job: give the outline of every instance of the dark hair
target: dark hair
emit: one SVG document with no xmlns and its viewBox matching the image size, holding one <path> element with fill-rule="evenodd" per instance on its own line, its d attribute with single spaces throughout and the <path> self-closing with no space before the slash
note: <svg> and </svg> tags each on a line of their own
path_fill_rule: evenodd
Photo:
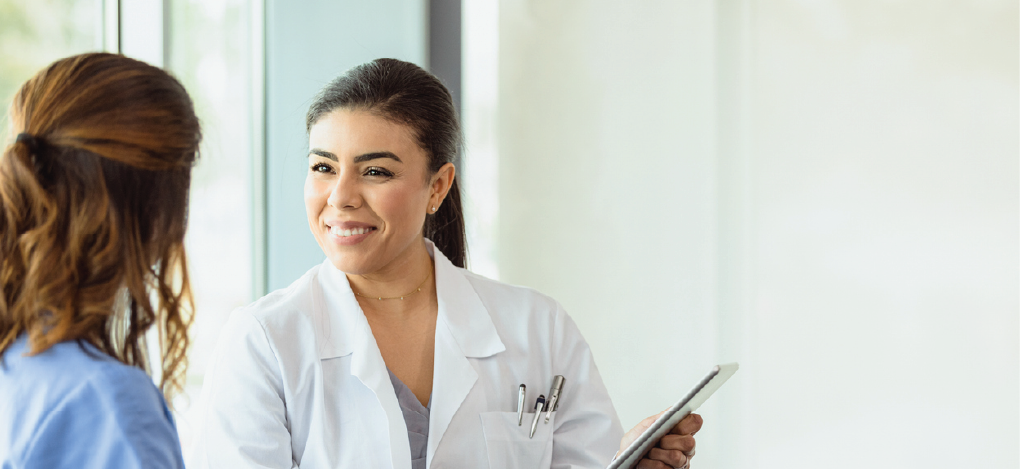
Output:
<svg viewBox="0 0 1025 469">
<path fill-rule="evenodd" d="M 327 85 L 316 97 L 307 114 L 306 121 L 307 134 L 318 120 L 326 114 L 338 109 L 364 110 L 409 127 L 413 130 L 419 144 L 427 153 L 429 174 L 437 172 L 444 164 L 455 161 L 462 143 L 458 118 L 451 95 L 438 78 L 414 64 L 394 59 L 383 58 L 354 67 Z M 447 196 L 435 213 L 427 216 L 423 232 L 455 266 L 466 267 L 465 236 L 459 186 L 456 177 Z"/>
<path fill-rule="evenodd" d="M 161 388 L 168 399 L 183 386 L 192 304 L 184 247 L 191 169 L 196 159 L 201 133 L 192 102 L 182 85 L 162 69 L 119 55 L 95 52 L 59 60 L 31 77 L 16 94 L 7 115 L 17 138 L 3 150 L 0 165 L 0 354 L 22 334 L 27 332 L 31 354 L 41 353 L 56 343 L 70 340 L 85 341 L 124 363 L 150 372 L 146 355 L 145 331 L 157 324 L 161 348 Z"/>
</svg>

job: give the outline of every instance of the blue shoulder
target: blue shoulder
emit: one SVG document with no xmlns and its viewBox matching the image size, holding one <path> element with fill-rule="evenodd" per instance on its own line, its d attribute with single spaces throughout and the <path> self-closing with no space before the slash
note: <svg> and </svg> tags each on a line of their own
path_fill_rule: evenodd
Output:
<svg viewBox="0 0 1025 469">
<path fill-rule="evenodd" d="M 41 394 L 49 396 L 34 416 L 30 416 L 25 429 L 32 432 L 19 450 L 25 467 L 64 467 L 183 468 L 181 450 L 173 420 L 161 394 L 147 374 L 140 369 L 123 364 L 102 354 L 90 346 L 83 347 L 73 343 L 60 344 L 53 354 L 47 354 L 39 364 L 44 376 L 50 375 L 50 383 L 61 389 L 59 399 L 54 399 L 54 392 L 46 392 L 47 382 L 36 383 Z M 53 363 L 62 363 L 63 376 L 55 376 Z M 21 366 L 31 365 L 33 357 L 23 357 Z"/>
</svg>

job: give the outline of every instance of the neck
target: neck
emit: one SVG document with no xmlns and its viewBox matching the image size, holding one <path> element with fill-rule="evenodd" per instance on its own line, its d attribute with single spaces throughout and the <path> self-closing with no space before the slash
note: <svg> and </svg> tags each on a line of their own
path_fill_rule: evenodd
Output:
<svg viewBox="0 0 1025 469">
<path fill-rule="evenodd" d="M 433 272 L 435 266 L 423 243 L 416 243 L 420 246 L 402 260 L 374 273 L 360 275 L 346 274 L 356 298 L 367 317 L 376 316 L 386 316 L 393 320 L 402 320 L 411 318 L 424 311 L 435 309 L 430 307 L 436 304 L 435 284 Z"/>
</svg>

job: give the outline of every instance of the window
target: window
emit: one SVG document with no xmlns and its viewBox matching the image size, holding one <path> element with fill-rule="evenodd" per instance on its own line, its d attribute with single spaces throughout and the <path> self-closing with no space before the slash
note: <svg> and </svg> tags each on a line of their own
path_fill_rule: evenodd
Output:
<svg viewBox="0 0 1025 469">
<path fill-rule="evenodd" d="M 258 200 L 259 185 L 252 183 L 260 175 L 253 172 L 258 166 L 260 114 L 254 92 L 254 59 L 249 0 L 173 0 L 165 10 L 169 34 L 165 34 L 165 67 L 180 80 L 191 95 L 204 132 L 199 162 L 193 171 L 189 223 L 186 245 L 197 314 L 190 335 L 192 342 L 185 394 L 174 401 L 176 418 L 183 447 L 189 447 L 198 417 L 195 413 L 207 363 L 221 327 L 233 309 L 247 304 L 263 293 L 257 270 L 260 262 L 254 261 L 259 231 L 254 225 L 254 200 Z"/>
<path fill-rule="evenodd" d="M 17 88 L 40 69 L 59 58 L 91 51 L 119 51 L 168 70 L 185 86 L 191 96 L 204 131 L 198 163 L 193 171 L 186 249 L 197 314 L 190 335 L 192 343 L 185 393 L 172 402 L 183 447 L 188 447 L 194 432 L 195 412 L 206 364 L 217 336 L 230 311 L 263 294 L 262 233 L 262 184 L 253 184 L 262 178 L 262 115 L 262 50 L 260 32 L 263 2 L 252 0 L 35 0 L 0 0 L 0 95 L 4 115 Z M 7 140 L 8 126 L 2 125 L 0 136 Z"/>
<path fill-rule="evenodd" d="M 14 94 L 24 82 L 42 68 L 60 58 L 80 53 L 103 50 L 103 5 L 100 0 L 0 0 L 0 101 L 3 107 L 0 112 L 4 117 Z M 0 141 L 6 141 L 8 129 L 6 123 L 0 129 Z"/>
</svg>

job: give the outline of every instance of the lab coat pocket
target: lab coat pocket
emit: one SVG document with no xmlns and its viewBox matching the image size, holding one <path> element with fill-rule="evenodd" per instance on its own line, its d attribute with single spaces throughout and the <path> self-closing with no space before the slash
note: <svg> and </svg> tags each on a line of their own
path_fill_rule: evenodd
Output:
<svg viewBox="0 0 1025 469">
<path fill-rule="evenodd" d="M 557 412 L 553 412 L 551 419 L 546 425 L 543 414 L 538 422 L 536 431 L 532 439 L 529 435 L 534 413 L 524 413 L 522 426 L 518 425 L 518 414 L 514 412 L 482 412 L 480 416 L 487 448 L 489 467 L 493 469 L 510 469 L 547 467 L 550 465 L 553 429 Z"/>
</svg>

